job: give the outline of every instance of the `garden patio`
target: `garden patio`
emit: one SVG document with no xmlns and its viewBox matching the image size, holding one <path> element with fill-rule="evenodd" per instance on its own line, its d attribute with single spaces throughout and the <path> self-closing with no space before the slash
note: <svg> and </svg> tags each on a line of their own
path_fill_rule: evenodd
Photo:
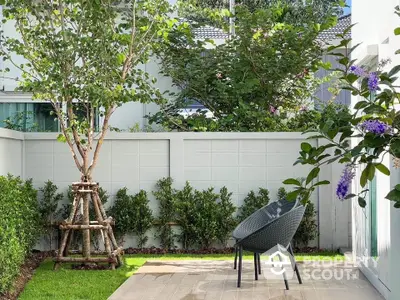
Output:
<svg viewBox="0 0 400 300">
<path fill-rule="evenodd" d="M 67 0 L 38 1 L 22 0 L 0 0 L 0 128 L 0 159 L 0 300 L 161 300 L 248 299 L 289 300 L 400 300 L 400 285 L 396 284 L 400 267 L 398 228 L 400 224 L 400 121 L 398 84 L 400 36 L 398 0 L 388 0 L 377 9 L 371 9 L 374 0 L 353 0 L 354 14 L 347 14 L 351 0 L 235 0 Z"/>
</svg>

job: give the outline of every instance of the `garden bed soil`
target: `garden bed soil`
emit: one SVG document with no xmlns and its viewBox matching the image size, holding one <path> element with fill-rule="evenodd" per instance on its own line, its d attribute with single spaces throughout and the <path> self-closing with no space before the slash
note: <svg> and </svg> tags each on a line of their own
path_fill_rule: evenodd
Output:
<svg viewBox="0 0 400 300">
<path fill-rule="evenodd" d="M 222 254 L 230 254 L 234 253 L 234 247 L 220 248 L 213 248 L 196 250 L 194 249 L 172 249 L 168 250 L 160 248 L 153 247 L 149 248 L 133 248 L 132 247 L 124 249 L 124 254 L 147 254 L 152 255 L 175 254 L 188 254 L 199 255 Z M 295 248 L 294 251 L 296 253 L 305 253 L 316 254 L 321 253 L 326 251 L 323 249 L 319 249 L 316 247 L 304 247 L 302 248 Z"/>
<path fill-rule="evenodd" d="M 32 277 L 35 271 L 44 260 L 45 259 L 54 255 L 53 251 L 48 252 L 35 252 L 29 255 L 20 269 L 20 275 L 16 279 L 13 286 L 12 291 L 5 294 L 0 294 L 0 300 L 16 300 L 21 292 L 22 292 L 26 284 Z"/>
</svg>

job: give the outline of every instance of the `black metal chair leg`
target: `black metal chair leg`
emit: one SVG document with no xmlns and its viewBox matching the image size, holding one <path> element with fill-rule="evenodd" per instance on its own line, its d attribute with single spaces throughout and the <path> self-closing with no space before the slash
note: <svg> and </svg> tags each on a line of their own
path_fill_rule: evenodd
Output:
<svg viewBox="0 0 400 300">
<path fill-rule="evenodd" d="M 242 255 L 243 250 L 241 245 L 237 247 L 239 247 L 239 254 L 238 252 L 239 257 L 238 274 L 238 278 L 237 287 L 240 288 L 241 284 L 242 268 Z"/>
<path fill-rule="evenodd" d="M 254 253 L 254 262 L 255 276 L 255 280 L 258 280 L 258 254 L 256 253 Z"/>
<path fill-rule="evenodd" d="M 294 253 L 290 242 L 289 247 L 289 249 L 288 247 L 289 252 L 293 258 L 294 264 L 294 269 L 296 273 L 296 275 L 298 279 L 299 284 L 302 284 L 302 280 L 300 274 L 297 264 L 297 263 L 295 259 Z"/>
<path fill-rule="evenodd" d="M 260 276 L 262 274 L 261 265 L 260 253 L 257 254 L 258 258 L 258 269 Z"/>
<path fill-rule="evenodd" d="M 289 289 L 288 281 L 286 275 L 286 271 L 284 271 L 283 274 L 284 281 L 286 289 L 286 290 L 290 290 Z M 282 263 L 282 258 L 279 254 L 278 257 L 279 255 L 279 259 Z M 283 271 L 284 267 L 282 264 L 282 269 Z"/>
<path fill-rule="evenodd" d="M 237 268 L 237 260 L 238 252 L 238 248 L 235 244 L 235 251 L 234 266 L 235 271 Z"/>
</svg>

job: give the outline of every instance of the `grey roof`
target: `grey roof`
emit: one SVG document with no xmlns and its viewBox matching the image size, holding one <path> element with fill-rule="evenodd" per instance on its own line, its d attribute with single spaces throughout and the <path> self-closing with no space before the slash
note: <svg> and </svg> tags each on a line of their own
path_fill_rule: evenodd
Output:
<svg viewBox="0 0 400 300">
<path fill-rule="evenodd" d="M 338 39 L 337 34 L 342 34 L 346 28 L 348 28 L 351 24 L 351 14 L 338 18 L 338 23 L 333 27 L 329 29 L 322 32 L 319 36 L 320 39 L 324 41 L 331 41 L 337 39 Z M 351 38 L 351 31 L 346 34 L 346 38 Z"/>
<path fill-rule="evenodd" d="M 337 39 L 336 35 L 342 33 L 347 27 L 351 25 L 351 15 L 346 15 L 338 19 L 338 23 L 333 27 L 325 31 L 321 32 L 319 38 L 324 41 L 331 41 Z M 197 39 L 227 39 L 229 36 L 229 34 L 223 30 L 209 25 L 205 25 L 194 29 L 194 33 Z M 346 38 L 350 38 L 351 34 L 350 32 L 346 34 Z"/>
</svg>

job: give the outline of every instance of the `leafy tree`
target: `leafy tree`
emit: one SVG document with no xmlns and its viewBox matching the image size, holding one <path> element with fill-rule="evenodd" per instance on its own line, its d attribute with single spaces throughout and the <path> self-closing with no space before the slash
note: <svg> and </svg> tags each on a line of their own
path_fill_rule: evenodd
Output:
<svg viewBox="0 0 400 300">
<path fill-rule="evenodd" d="M 239 208 L 240 213 L 238 216 L 238 221 L 241 222 L 244 220 L 256 211 L 269 203 L 270 199 L 269 194 L 269 190 L 264 188 L 259 188 L 259 191 L 257 195 L 254 191 L 250 191 L 246 197 L 245 197 L 243 205 Z"/>
<path fill-rule="evenodd" d="M 300 155 L 295 164 L 309 165 L 313 167 L 307 176 L 306 180 L 302 182 L 292 178 L 285 180 L 284 183 L 295 186 L 294 191 L 288 193 L 288 199 L 294 199 L 298 198 L 304 203 L 309 203 L 311 194 L 317 186 L 331 183 L 325 180 L 317 182 L 321 167 L 337 162 L 344 165 L 342 175 L 337 183 L 336 194 L 338 200 L 343 201 L 355 198 L 362 209 L 368 204 L 365 199 L 368 194 L 367 184 L 375 178 L 377 172 L 387 175 L 391 174 L 390 169 L 383 162 L 384 156 L 388 154 L 392 156 L 395 168 L 399 166 L 400 158 L 400 114 L 397 107 L 400 97 L 396 83 L 400 69 L 400 65 L 396 65 L 391 68 L 382 69 L 387 62 L 380 63 L 376 71 L 372 71 L 359 65 L 357 61 L 337 51 L 338 47 L 344 47 L 346 55 L 350 55 L 360 45 L 351 45 L 352 41 L 344 36 L 352 27 L 348 27 L 339 37 L 343 40 L 337 45 L 333 45 L 328 48 L 342 66 L 341 76 L 340 77 L 342 89 L 350 90 L 353 96 L 357 96 L 359 100 L 354 106 L 354 113 L 350 115 L 340 110 L 334 111 L 326 116 L 327 120 L 321 121 L 318 127 L 310 130 L 317 134 L 308 138 L 317 138 L 326 140 L 320 145 L 315 147 L 306 141 L 301 144 Z M 400 184 L 396 184 L 385 198 L 393 202 L 394 208 L 400 208 Z M 360 172 L 359 181 L 360 188 L 356 188 L 356 192 L 352 192 L 352 183 L 356 176 L 356 170 Z M 395 7 L 395 13 L 400 17 L 400 6 Z M 400 35 L 400 27 L 394 29 L 394 35 Z M 400 53 L 397 49 L 396 54 Z"/>
<path fill-rule="evenodd" d="M 4 21 L 15 22 L 15 27 L 20 37 L 10 36 L 2 36 L 1 53 L 4 60 L 8 61 L 22 72 L 19 89 L 33 94 L 33 98 L 50 101 L 61 126 L 60 140 L 65 141 L 69 147 L 75 163 L 82 175 L 82 180 L 91 180 L 91 175 L 97 163 L 104 138 L 109 127 L 110 117 L 118 106 L 130 101 L 139 101 L 143 102 L 156 101 L 162 98 L 160 92 L 152 86 L 149 74 L 138 67 L 147 61 L 153 48 L 157 46 L 159 38 L 167 37 L 168 29 L 174 22 L 168 15 L 171 9 L 167 0 L 137 0 L 126 1 L 103 0 L 99 1 L 77 0 L 34 1 L 28 0 L 2 0 Z M 103 117 L 103 122 L 97 135 L 95 121 L 96 113 Z M 14 60 L 16 54 L 23 57 L 26 63 L 19 64 Z M 94 143 L 97 136 L 98 142 Z"/>
<path fill-rule="evenodd" d="M 176 195 L 177 191 L 172 187 L 173 181 L 172 177 L 163 178 L 158 180 L 156 185 L 157 189 L 153 193 L 159 203 L 159 212 L 156 236 L 160 238 L 161 247 L 166 250 L 173 249 L 175 245 L 174 233 L 171 227 L 171 222 L 173 222 L 175 218 L 175 211 Z"/>
<path fill-rule="evenodd" d="M 54 232 L 53 223 L 59 219 L 59 211 L 57 210 L 59 202 L 63 200 L 63 194 L 58 192 L 58 187 L 54 183 L 50 181 L 45 182 L 45 185 L 41 188 L 39 190 L 42 194 L 39 200 L 39 211 L 42 228 L 44 233 L 48 239 L 49 243 L 49 250 L 53 249 Z"/>
<path fill-rule="evenodd" d="M 308 17 L 300 23 L 285 21 L 289 5 L 283 5 L 278 3 L 251 11 L 245 6 L 237 6 L 235 14 L 235 35 L 220 45 L 214 45 L 210 40 L 200 41 L 195 38 L 193 29 L 199 24 L 194 24 L 185 32 L 171 32 L 168 41 L 160 50 L 159 55 L 162 61 L 162 73 L 171 77 L 178 92 L 171 93 L 172 101 L 162 103 L 160 112 L 150 117 L 150 121 L 160 123 L 169 128 L 181 130 L 238 131 L 267 131 L 271 128 L 278 129 L 285 126 L 281 120 L 301 113 L 304 107 L 308 107 L 314 91 L 322 82 L 314 77 L 314 73 L 322 66 L 321 59 L 323 48 L 318 39 L 319 33 L 333 25 L 336 19 L 333 13 L 318 24 L 314 22 L 312 6 L 304 6 L 303 15 Z M 179 111 L 193 101 L 199 102 L 212 112 L 214 118 L 208 118 L 201 112 L 195 116 L 186 119 L 179 115 Z M 218 14 L 213 9 L 212 14 L 221 25 L 221 28 L 226 28 L 226 23 L 220 22 L 222 13 Z"/>
</svg>

